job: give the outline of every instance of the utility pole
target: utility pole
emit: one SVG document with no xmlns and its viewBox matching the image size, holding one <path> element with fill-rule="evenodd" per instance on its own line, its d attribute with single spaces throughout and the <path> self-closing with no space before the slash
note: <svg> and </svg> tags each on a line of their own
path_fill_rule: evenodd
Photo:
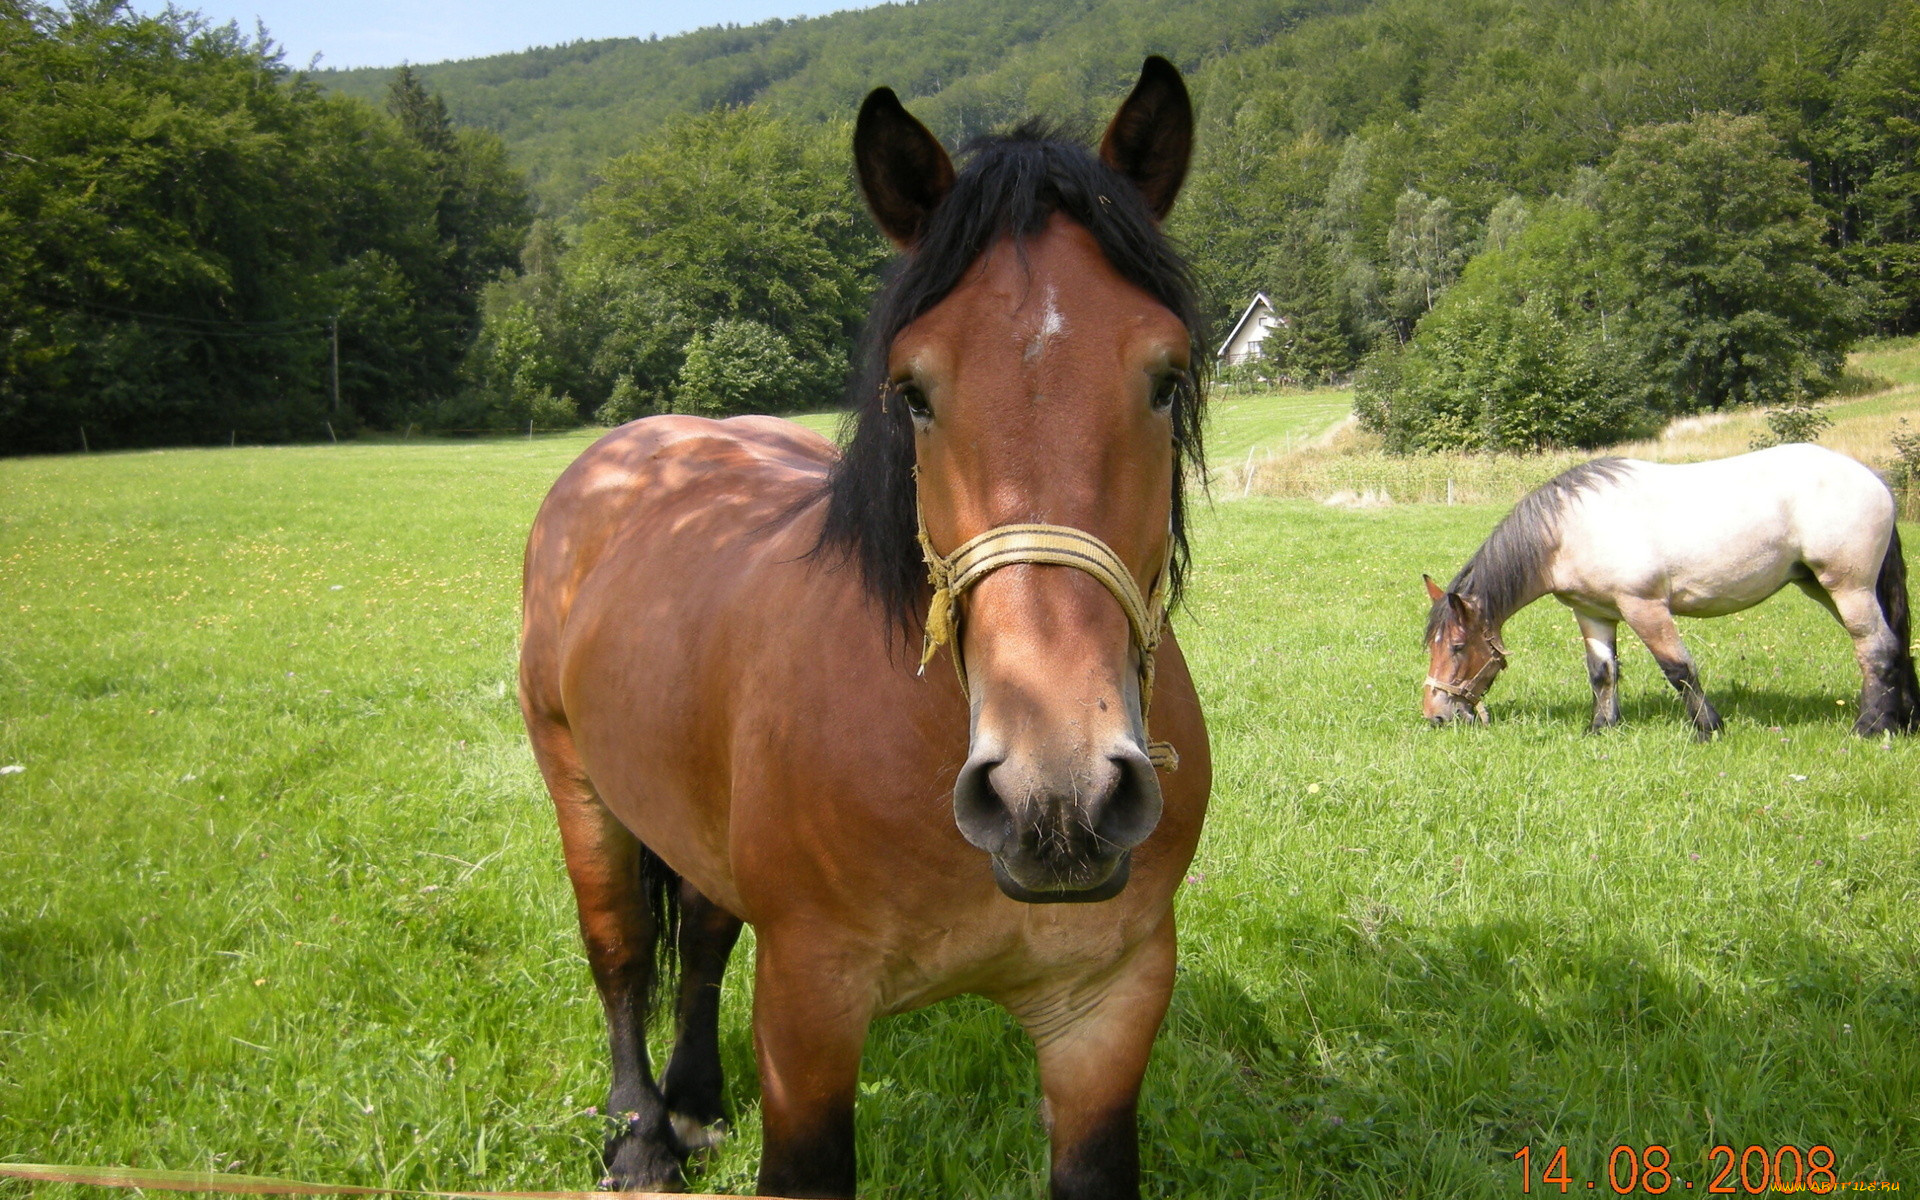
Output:
<svg viewBox="0 0 1920 1200">
<path fill-rule="evenodd" d="M 331 338 L 331 388 L 333 413 L 338 414 L 340 410 L 338 313 L 330 318 Z"/>
</svg>

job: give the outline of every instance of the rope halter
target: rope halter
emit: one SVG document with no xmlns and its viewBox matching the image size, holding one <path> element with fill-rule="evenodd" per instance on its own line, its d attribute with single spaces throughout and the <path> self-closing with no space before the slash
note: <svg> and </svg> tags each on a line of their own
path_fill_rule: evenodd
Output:
<svg viewBox="0 0 1920 1200">
<path fill-rule="evenodd" d="M 1508 652 L 1498 632 L 1488 632 L 1485 640 L 1492 655 L 1471 678 L 1460 684 L 1451 684 L 1430 675 L 1425 679 L 1425 686 L 1456 697 L 1474 708 L 1477 717 L 1484 721 L 1486 717 L 1483 698 L 1491 686 L 1493 675 L 1507 666 L 1509 662 Z"/>
<path fill-rule="evenodd" d="M 1155 676 L 1155 653 L 1166 623 L 1166 595 L 1170 583 L 1172 544 L 1148 595 L 1143 596 L 1129 569 L 1101 539 L 1072 527 L 1043 524 L 1014 524 L 995 527 L 965 542 L 950 555 L 940 556 L 933 547 L 917 505 L 917 535 L 934 593 L 925 624 L 920 674 L 941 646 L 951 644 L 951 655 L 964 697 L 971 694 L 959 642 L 959 601 L 966 591 L 996 569 L 1021 563 L 1071 567 L 1089 574 L 1110 592 L 1126 614 L 1139 661 L 1142 728 L 1146 728 Z M 1147 757 L 1156 769 L 1175 771 L 1180 758 L 1170 743 L 1147 740 Z"/>
</svg>

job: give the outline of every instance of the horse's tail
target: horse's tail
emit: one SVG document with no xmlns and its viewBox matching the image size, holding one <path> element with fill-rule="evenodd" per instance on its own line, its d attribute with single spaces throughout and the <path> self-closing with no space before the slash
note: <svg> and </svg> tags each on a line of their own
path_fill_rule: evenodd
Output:
<svg viewBox="0 0 1920 1200">
<path fill-rule="evenodd" d="M 1892 529 L 1876 584 L 1876 594 L 1883 616 L 1896 638 L 1897 647 L 1891 669 L 1896 705 L 1895 728 L 1910 732 L 1920 727 L 1920 680 L 1917 676 L 1911 648 L 1909 597 L 1906 569 L 1897 520 Z"/>
<path fill-rule="evenodd" d="M 681 925 L 680 876 L 649 848 L 643 844 L 638 868 L 641 886 L 653 923 L 653 943 L 651 950 L 654 962 L 653 982 L 649 996 L 642 998 L 641 1007 L 648 1011 L 658 1010 L 671 1011 L 679 962 L 678 954 Z"/>
</svg>

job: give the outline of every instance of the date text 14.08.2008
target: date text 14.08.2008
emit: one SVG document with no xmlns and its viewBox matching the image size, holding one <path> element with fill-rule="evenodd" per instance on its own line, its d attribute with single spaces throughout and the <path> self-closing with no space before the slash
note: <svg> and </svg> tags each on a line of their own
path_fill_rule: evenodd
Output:
<svg viewBox="0 0 1920 1200">
<path fill-rule="evenodd" d="M 1536 1168 L 1532 1147 L 1523 1147 L 1512 1156 L 1520 1163 L 1522 1193 L 1532 1193 L 1536 1182 L 1560 1192 L 1597 1190 L 1603 1185 L 1615 1194 L 1665 1194 L 1671 1191 L 1703 1193 L 1710 1195 L 1760 1195 L 1768 1192 L 1829 1194 L 1838 1189 L 1853 1190 L 1860 1185 L 1841 1185 L 1834 1150 L 1822 1144 L 1804 1150 L 1791 1144 L 1774 1148 L 1752 1145 L 1739 1149 L 1726 1145 L 1712 1146 L 1704 1166 L 1684 1173 L 1703 1176 L 1699 1180 L 1676 1175 L 1669 1148 L 1657 1144 L 1638 1148 L 1627 1145 L 1614 1146 L 1609 1156 L 1604 1180 L 1575 1180 L 1568 1171 L 1566 1145 L 1555 1147 Z M 1873 1190 L 1895 1190 L 1898 1184 L 1882 1185 Z"/>
</svg>

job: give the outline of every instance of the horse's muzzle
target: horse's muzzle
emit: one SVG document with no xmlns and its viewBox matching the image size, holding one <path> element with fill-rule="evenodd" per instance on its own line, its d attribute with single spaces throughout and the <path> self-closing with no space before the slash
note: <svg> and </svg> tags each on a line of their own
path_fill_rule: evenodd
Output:
<svg viewBox="0 0 1920 1200">
<path fill-rule="evenodd" d="M 1441 727 L 1451 724 L 1490 724 L 1490 716 L 1484 701 L 1472 705 L 1451 696 L 1443 697 L 1437 711 L 1428 711 L 1427 722 L 1434 727 Z"/>
<path fill-rule="evenodd" d="M 1140 746 L 1128 744 L 1092 763 L 1049 772 L 1036 762 L 976 753 L 962 769 L 954 791 L 955 820 L 966 841 L 989 854 L 996 883 L 1009 898 L 1029 903 L 1089 902 L 1109 899 L 1123 890 L 1130 872 L 1130 850 L 1148 838 L 1159 821 L 1163 799 L 1154 769 Z"/>
</svg>

